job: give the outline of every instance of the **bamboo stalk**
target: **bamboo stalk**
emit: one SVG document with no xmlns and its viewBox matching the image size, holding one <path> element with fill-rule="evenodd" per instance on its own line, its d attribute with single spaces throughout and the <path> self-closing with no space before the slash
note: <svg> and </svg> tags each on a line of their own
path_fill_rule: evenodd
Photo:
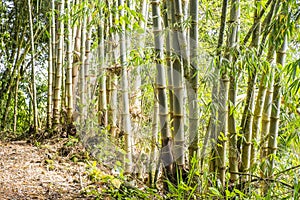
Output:
<svg viewBox="0 0 300 200">
<path fill-rule="evenodd" d="M 276 74 L 275 77 L 274 86 L 274 90 L 272 102 L 272 107 L 270 119 L 270 125 L 268 145 L 268 154 L 269 168 L 267 172 L 268 177 L 272 176 L 274 168 L 275 162 L 275 158 L 277 150 L 277 140 L 279 128 L 279 123 L 281 99 L 281 81 L 280 74 Z M 286 53 L 288 44 L 287 35 L 285 34 L 281 48 L 277 51 L 277 55 L 276 59 L 277 65 L 283 66 L 285 65 Z"/>
<path fill-rule="evenodd" d="M 129 93 L 128 80 L 128 75 L 126 45 L 125 24 L 121 24 L 121 32 L 119 33 L 120 37 L 120 59 L 122 70 L 121 80 L 122 94 L 122 116 L 123 122 L 122 124 L 124 132 L 125 140 L 125 144 L 126 158 L 127 160 L 125 166 L 126 171 L 130 173 L 132 172 L 132 141 L 131 122 L 129 110 L 129 98 L 128 91 Z M 120 13 L 120 18 L 123 18 L 125 15 L 124 0 L 119 0 L 119 6 L 121 6 Z"/>
<path fill-rule="evenodd" d="M 73 110 L 73 95 L 72 78 L 72 74 L 73 54 L 73 45 L 72 47 L 73 41 L 72 31 L 71 22 L 71 9 L 70 0 L 67 0 L 66 4 L 67 8 L 67 62 L 66 81 L 66 88 L 67 108 L 67 118 L 68 123 L 72 123 L 73 119 L 72 120 Z"/>
<path fill-rule="evenodd" d="M 53 128 L 56 129 L 60 123 L 61 99 L 62 78 L 63 62 L 64 57 L 63 56 L 64 35 L 64 23 L 62 19 L 59 23 L 59 30 L 57 34 L 58 39 L 59 39 L 58 43 L 57 56 L 57 62 L 55 76 L 55 81 L 53 105 Z M 64 16 L 64 0 L 61 0 L 59 4 L 59 16 L 62 17 Z"/>
<path fill-rule="evenodd" d="M 215 70 L 216 80 L 220 80 L 213 84 L 212 95 L 212 103 L 211 128 L 212 150 L 212 158 L 213 158 L 210 162 L 210 172 L 217 172 L 217 177 L 220 181 L 223 186 L 225 183 L 225 161 L 226 149 L 225 145 L 227 126 L 227 105 L 226 105 L 228 97 L 228 85 L 229 81 L 227 75 L 223 72 L 220 78 L 220 71 L 222 64 L 222 55 L 221 48 L 223 44 L 224 40 L 224 35 L 226 24 L 226 18 L 227 12 L 228 0 L 223 0 L 222 7 L 221 22 L 218 40 L 217 51 L 217 62 Z"/>
<path fill-rule="evenodd" d="M 29 18 L 30 29 L 31 47 L 31 77 L 32 91 L 33 97 L 32 101 L 33 111 L 34 131 L 36 134 L 38 130 L 38 110 L 37 105 L 36 90 L 35 73 L 36 75 L 35 68 L 35 50 L 34 39 L 33 24 L 32 11 L 31 2 L 32 1 L 28 0 Z"/>
<path fill-rule="evenodd" d="M 197 99 L 198 89 L 199 89 L 198 62 L 197 58 L 198 44 L 199 37 L 198 32 L 198 12 L 199 4 L 197 0 L 190 0 L 190 8 L 191 24 L 191 28 L 189 34 L 190 44 L 189 42 L 190 54 L 190 73 L 188 89 L 188 93 L 189 115 L 189 165 L 191 169 L 193 164 L 191 162 L 193 157 L 197 158 L 199 153 L 199 149 L 198 145 L 199 139 L 198 133 L 199 121 L 199 108 Z M 198 167 L 198 162 L 195 166 Z"/>
<path fill-rule="evenodd" d="M 171 150 L 171 136 L 169 126 L 168 109 L 167 100 L 166 87 L 165 70 L 162 64 L 162 60 L 164 59 L 163 52 L 163 42 L 161 21 L 162 21 L 161 17 L 160 8 L 160 0 L 151 0 L 152 9 L 153 25 L 153 29 L 155 48 L 155 61 L 157 73 L 156 80 L 156 86 L 159 108 L 159 121 L 161 133 L 161 159 L 163 167 L 163 173 L 166 178 L 172 178 L 172 170 L 173 158 Z"/>
</svg>

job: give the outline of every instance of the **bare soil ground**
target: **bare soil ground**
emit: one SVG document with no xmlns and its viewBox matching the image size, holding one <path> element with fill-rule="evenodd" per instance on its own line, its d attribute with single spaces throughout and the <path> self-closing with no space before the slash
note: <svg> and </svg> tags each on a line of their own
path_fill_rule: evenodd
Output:
<svg viewBox="0 0 300 200">
<path fill-rule="evenodd" d="M 85 172 L 85 163 L 81 162 L 72 162 L 69 156 L 71 152 L 61 152 L 64 141 L 59 140 L 37 147 L 24 141 L 8 142 L 0 142 L 0 200 L 11 199 L 89 199 L 93 199 L 93 197 L 89 197 L 82 194 L 82 190 L 90 183 Z M 66 154 L 63 157 L 62 154 Z"/>
</svg>

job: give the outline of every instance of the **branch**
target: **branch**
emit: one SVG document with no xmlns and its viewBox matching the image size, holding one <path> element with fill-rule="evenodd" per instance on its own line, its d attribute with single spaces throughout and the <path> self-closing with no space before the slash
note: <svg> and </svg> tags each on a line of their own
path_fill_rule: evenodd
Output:
<svg viewBox="0 0 300 200">
<path fill-rule="evenodd" d="M 279 172 L 274 175 L 275 176 L 277 176 L 281 174 L 295 169 L 300 168 L 300 165 L 296 165 L 298 166 L 294 166 L 287 169 Z"/>
<path fill-rule="evenodd" d="M 273 182 L 277 182 L 289 188 L 294 189 L 294 187 L 293 186 L 286 183 L 282 181 L 271 178 L 262 178 L 256 175 L 255 175 L 248 173 L 232 172 L 229 173 L 235 174 L 253 177 L 255 177 L 255 179 L 250 179 L 252 180 L 248 183 L 258 182 L 257 181 Z M 237 185 L 237 186 L 245 184 L 248 181 L 244 182 L 243 182 Z"/>
</svg>

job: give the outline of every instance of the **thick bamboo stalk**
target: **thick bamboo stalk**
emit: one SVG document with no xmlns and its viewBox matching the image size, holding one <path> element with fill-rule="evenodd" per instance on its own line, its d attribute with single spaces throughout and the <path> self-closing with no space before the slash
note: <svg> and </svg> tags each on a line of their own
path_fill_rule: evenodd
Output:
<svg viewBox="0 0 300 200">
<path fill-rule="evenodd" d="M 254 113 L 252 128 L 252 135 L 253 133 L 252 139 L 251 154 L 250 163 L 253 168 L 256 164 L 256 162 L 257 148 L 259 143 L 258 138 L 257 138 L 260 132 L 260 129 L 263 107 L 265 99 L 266 89 L 267 91 L 267 86 L 266 81 L 267 83 L 266 77 L 266 73 L 263 73 L 261 78 L 260 83 L 258 94 L 257 94 L 255 106 Z"/>
<path fill-rule="evenodd" d="M 159 124 L 159 106 L 157 92 L 156 90 L 154 93 L 154 104 L 152 122 L 152 126 L 151 145 L 150 159 L 149 166 L 149 186 L 152 187 L 154 186 L 155 182 L 156 181 L 154 176 L 155 174 L 156 165 L 157 157 L 157 148 Z"/>
<path fill-rule="evenodd" d="M 235 120 L 234 115 L 234 111 L 236 104 L 236 98 L 238 83 L 237 85 L 238 75 L 238 71 L 235 67 L 237 57 L 236 52 L 238 37 L 240 10 L 240 4 L 239 0 L 232 0 L 231 3 L 230 17 L 230 21 L 228 26 L 229 32 L 227 40 L 225 56 L 227 62 L 223 63 L 225 68 L 222 76 L 224 80 L 220 84 L 220 95 L 221 102 L 219 112 L 219 118 L 220 126 L 222 129 L 218 132 L 222 133 L 224 138 L 221 142 L 222 152 L 224 154 L 218 153 L 221 155 L 226 156 L 226 152 L 222 149 L 226 149 L 226 143 L 227 133 L 229 130 L 229 165 L 231 174 L 230 178 L 232 182 L 237 180 L 238 165 L 238 161 L 237 140 Z M 232 65 L 231 70 L 230 78 L 228 78 L 226 73 L 228 65 Z M 222 159 L 223 169 L 225 166 L 225 158 Z M 223 115 L 229 116 L 227 122 Z M 231 110 L 228 114 L 228 110 L 224 109 L 225 107 Z M 229 97 L 229 103 L 227 106 L 227 99 Z M 225 172 L 223 170 L 223 176 L 225 176 Z M 222 87 L 224 87 L 223 91 L 222 93 Z M 220 180 L 225 180 L 225 178 Z"/>
<path fill-rule="evenodd" d="M 274 71 L 275 70 L 271 69 L 269 77 L 265 99 L 263 108 L 262 117 L 261 133 L 260 142 L 260 161 L 262 164 L 261 171 L 262 171 L 261 175 L 263 178 L 265 174 L 266 176 L 266 158 L 268 149 L 267 148 L 268 140 L 270 125 L 270 119 L 272 104 L 273 93 L 274 77 Z"/>
<path fill-rule="evenodd" d="M 188 89 L 188 93 L 189 115 L 189 163 L 190 169 L 194 163 L 191 163 L 193 157 L 197 158 L 199 153 L 198 141 L 199 139 L 198 135 L 199 119 L 199 108 L 197 99 L 198 90 L 199 86 L 198 65 L 197 59 L 198 43 L 199 38 L 198 31 L 198 12 L 199 4 L 198 0 L 190 0 L 190 8 L 191 24 L 191 28 L 189 33 L 190 63 L 190 73 Z"/>
<path fill-rule="evenodd" d="M 220 106 L 219 104 L 218 115 L 218 120 L 219 124 L 217 132 L 218 133 L 217 142 L 217 157 L 216 162 L 218 173 L 218 177 L 222 184 L 223 185 L 225 185 L 226 171 L 226 144 L 228 128 L 228 122 L 227 124 L 228 114 L 228 107 L 227 102 L 228 100 L 229 82 L 228 76 L 224 71 L 220 80 L 219 98 Z"/>
<path fill-rule="evenodd" d="M 127 64 L 126 45 L 125 24 L 121 24 L 121 32 L 119 33 L 120 37 L 120 59 L 122 70 L 121 80 L 122 94 L 122 124 L 125 138 L 125 142 L 126 160 L 127 158 L 126 165 L 126 171 L 130 173 L 132 172 L 132 143 L 131 120 L 129 110 L 129 96 L 128 77 Z M 120 13 L 120 18 L 123 18 L 125 15 L 124 0 L 119 0 L 119 6 L 121 6 Z"/>
<path fill-rule="evenodd" d="M 210 162 L 210 171 L 217 172 L 217 176 L 223 186 L 225 182 L 225 167 L 224 169 L 225 161 L 225 156 L 226 152 L 225 145 L 225 134 L 227 127 L 226 126 L 227 117 L 225 113 L 227 112 L 227 107 L 226 103 L 228 98 L 228 79 L 226 74 L 222 74 L 220 78 L 220 71 L 222 63 L 221 61 L 222 59 L 221 47 L 222 47 L 224 40 L 224 35 L 226 24 L 226 18 L 227 12 L 228 0 L 223 0 L 222 7 L 221 22 L 218 40 L 217 51 L 217 65 L 215 69 L 216 80 L 220 80 L 213 83 L 212 96 L 212 104 L 211 127 L 212 151 L 212 158 L 213 158 Z M 223 132 L 221 135 L 221 131 Z"/>
<path fill-rule="evenodd" d="M 180 0 L 171 1 L 171 5 L 174 9 L 174 15 L 171 17 L 174 17 L 172 27 L 173 31 L 172 36 L 172 47 L 174 51 L 173 74 L 173 83 L 174 97 L 173 95 L 174 112 L 173 116 L 174 120 L 173 125 L 174 123 L 174 143 L 173 150 L 174 156 L 176 163 L 181 169 L 184 168 L 185 163 L 184 148 L 184 143 L 185 139 L 184 132 L 184 111 L 183 107 L 184 103 L 184 94 L 183 75 L 184 71 L 183 70 L 183 66 L 187 67 L 186 61 L 188 58 L 186 54 L 187 50 L 185 49 L 187 48 L 183 29 L 183 21 L 182 16 L 183 18 L 182 1 Z"/>
<path fill-rule="evenodd" d="M 59 23 L 58 39 L 59 39 L 58 43 L 57 56 L 57 63 L 55 75 L 55 81 L 53 109 L 53 128 L 56 129 L 60 123 L 61 99 L 62 78 L 63 62 L 64 57 L 63 56 L 64 36 L 64 23 L 62 19 Z M 64 0 L 61 0 L 59 4 L 59 16 L 62 17 L 64 16 Z"/>
<path fill-rule="evenodd" d="M 238 145 L 238 149 L 241 150 L 241 158 L 242 156 L 241 162 L 241 166 L 240 170 L 241 172 L 245 172 L 249 171 L 250 167 L 250 155 L 251 151 L 252 133 L 253 112 L 254 106 L 254 92 L 255 84 L 257 77 L 256 72 L 252 72 L 253 74 L 249 77 L 248 81 L 247 96 L 246 103 L 244 108 L 243 117 L 241 123 L 242 130 L 241 128 L 240 133 L 241 135 L 242 133 L 242 138 L 239 138 Z"/>
<path fill-rule="evenodd" d="M 86 36 L 85 47 L 86 45 L 85 52 L 85 64 L 84 68 L 85 72 L 85 82 L 86 80 L 85 87 L 86 99 L 85 99 L 87 107 L 87 109 L 89 109 L 92 96 L 91 89 L 91 69 L 90 71 L 91 49 L 92 30 L 91 21 L 92 19 L 90 15 L 89 17 L 89 12 L 85 13 L 87 14 L 86 29 Z"/>
<path fill-rule="evenodd" d="M 134 67 L 133 70 L 130 70 L 130 80 L 133 80 L 131 93 L 130 99 L 132 103 L 131 109 L 131 113 L 135 113 L 132 121 L 133 141 L 133 145 L 136 146 L 140 141 L 141 136 L 140 133 L 141 130 L 139 114 L 142 113 L 142 106 L 141 102 L 142 96 L 142 76 L 141 74 L 142 70 L 145 66 L 143 61 L 137 61 L 137 66 Z M 131 36 L 130 37 L 137 35 L 137 37 L 138 41 L 133 43 L 131 49 L 137 49 L 140 57 L 143 58 L 145 57 L 145 53 L 144 53 L 146 37 L 147 24 L 148 12 L 149 7 L 148 4 L 148 0 L 145 0 L 140 2 L 141 3 L 136 5 L 132 4 L 132 9 L 134 9 L 133 5 L 134 6 L 138 7 L 136 9 L 142 14 L 141 19 L 139 22 L 139 27 L 140 29 L 137 34 L 137 32 L 133 32 Z M 131 39 L 126 39 L 129 40 Z"/>
<path fill-rule="evenodd" d="M 80 119 L 80 123 L 82 126 L 85 122 L 84 121 L 86 117 L 87 113 L 87 109 L 86 100 L 87 96 L 86 95 L 86 72 L 85 68 L 86 54 L 86 45 L 87 25 L 87 17 L 86 12 L 87 6 L 87 2 L 84 0 L 83 3 L 82 18 L 81 23 L 81 40 L 80 45 L 81 43 L 80 52 L 80 60 L 79 79 L 79 88 L 78 86 L 79 92 L 79 103 Z"/>
<path fill-rule="evenodd" d="M 105 64 L 105 56 L 104 37 L 104 24 L 101 19 L 99 26 L 98 27 L 98 36 L 99 40 L 98 45 L 98 51 L 100 65 L 99 74 L 99 84 L 98 103 L 98 124 L 102 126 L 107 126 L 108 121 L 107 102 L 107 90 L 106 86 L 107 76 L 105 69 L 104 70 Z M 104 17 L 103 11 L 104 10 L 100 9 L 99 14 L 100 19 Z"/>
<path fill-rule="evenodd" d="M 258 136 L 261 135 L 261 126 L 263 111 L 264 106 L 266 97 L 268 82 L 268 78 L 270 74 L 270 70 L 269 66 L 266 66 L 261 77 L 258 94 L 257 97 L 255 105 L 254 115 L 253 122 L 253 144 L 251 148 L 251 166 L 255 166 L 257 159 L 257 154 L 259 150 L 260 142 Z M 274 60 L 274 47 L 270 45 L 269 49 L 267 59 L 271 66 Z"/>
<path fill-rule="evenodd" d="M 167 100 L 166 87 L 165 70 L 162 64 L 162 60 L 164 59 L 163 52 L 163 41 L 162 32 L 160 6 L 160 0 L 151 0 L 152 7 L 153 27 L 154 40 L 155 46 L 155 60 L 157 73 L 156 82 L 156 86 L 159 108 L 159 121 L 161 133 L 161 141 L 162 145 L 161 154 L 161 159 L 163 167 L 163 173 L 165 177 L 172 178 L 172 170 L 173 158 L 171 150 L 171 136 L 169 126 L 168 109 Z"/>
<path fill-rule="evenodd" d="M 37 133 L 38 129 L 38 111 L 37 104 L 36 91 L 35 72 L 35 51 L 34 38 L 33 25 L 32 10 L 31 6 L 31 2 L 32 1 L 28 0 L 29 18 L 30 29 L 31 47 L 31 75 L 32 93 L 32 98 L 33 114 L 34 128 L 34 132 Z"/>
<path fill-rule="evenodd" d="M 52 17 L 49 19 L 51 25 L 49 31 L 49 50 L 48 55 L 49 53 L 48 62 L 48 80 L 47 107 L 47 127 L 48 129 L 52 127 L 52 118 L 53 100 L 52 102 L 53 94 L 53 71 L 54 67 L 53 62 L 53 49 L 52 45 L 53 39 L 55 36 L 53 33 L 53 27 L 54 25 Z M 51 1 L 52 7 L 51 15 L 54 15 L 54 0 Z M 55 26 L 54 29 L 55 31 Z"/>
<path fill-rule="evenodd" d="M 166 37 L 165 41 L 166 45 L 166 53 L 165 57 L 167 68 L 167 84 L 169 104 L 170 127 L 170 131 L 172 136 L 174 135 L 174 131 L 173 126 L 174 128 L 173 121 L 174 108 L 173 97 L 174 93 L 173 92 L 173 65 L 171 61 L 171 32 L 170 28 L 171 28 L 169 24 L 171 23 L 171 14 L 168 12 L 166 12 L 170 9 L 171 9 L 170 1 L 165 1 L 164 4 L 164 16 L 163 18 L 166 31 Z"/>
<path fill-rule="evenodd" d="M 67 62 L 66 81 L 66 88 L 67 108 L 67 118 L 68 123 L 72 123 L 73 119 L 72 120 L 73 108 L 73 93 L 72 78 L 72 74 L 73 54 L 73 39 L 71 23 L 71 7 L 70 0 L 67 0 L 66 4 L 67 8 Z"/>
<path fill-rule="evenodd" d="M 79 87 L 78 88 L 79 72 L 80 63 L 81 39 L 81 27 L 82 23 L 79 19 L 78 25 L 75 25 L 73 29 L 73 34 L 74 46 L 73 44 L 74 52 L 73 60 L 72 73 L 72 90 L 74 93 L 74 94 L 78 91 Z M 76 109 L 74 108 L 78 107 L 77 99 L 76 95 L 73 95 L 73 105 L 74 112 Z M 79 111 L 78 109 L 77 111 Z"/>
<path fill-rule="evenodd" d="M 14 101 L 14 114 L 13 129 L 14 133 L 16 133 L 17 129 L 17 121 L 18 117 L 17 119 L 18 113 L 18 93 L 19 85 L 20 75 L 18 74 L 16 78 L 15 88 Z"/>
<path fill-rule="evenodd" d="M 108 73 L 107 80 L 107 91 L 108 113 L 108 124 L 111 128 L 110 127 L 110 132 L 112 137 L 115 138 L 117 137 L 117 132 L 118 128 L 117 126 L 118 114 L 117 109 L 118 103 L 117 94 L 117 88 L 119 84 L 118 79 L 116 72 L 118 69 L 119 65 L 117 64 L 118 54 L 118 46 L 112 44 L 116 43 L 119 39 L 119 35 L 117 33 L 113 33 L 112 32 L 111 37 L 112 42 L 110 43 L 108 47 L 109 51 L 112 51 L 112 63 L 111 67 L 116 69 L 117 70 L 112 70 Z M 108 22 L 110 27 L 112 27 L 114 23 L 115 20 L 118 19 L 118 12 L 114 13 L 116 14 L 110 13 L 109 16 L 109 20 Z M 108 9 L 111 9 L 112 5 L 108 2 L 107 3 Z"/>
<path fill-rule="evenodd" d="M 268 155 L 269 167 L 267 173 L 268 176 L 272 176 L 273 174 L 275 159 L 277 148 L 277 141 L 279 126 L 280 109 L 281 101 L 281 81 L 280 74 L 276 74 L 275 77 L 274 86 L 274 90 L 272 102 L 272 107 L 270 119 L 270 130 L 268 144 Z M 288 44 L 287 35 L 285 34 L 281 48 L 277 51 L 277 55 L 276 59 L 277 65 L 283 66 L 285 65 L 286 53 Z"/>
<path fill-rule="evenodd" d="M 251 152 L 252 140 L 252 136 L 253 132 L 252 127 L 253 119 L 254 105 L 254 98 L 255 86 L 257 78 L 257 70 L 254 66 L 248 78 L 248 82 L 246 102 L 244 109 L 243 116 L 242 115 L 241 127 L 242 127 L 240 132 L 243 136 L 242 143 L 242 150 L 241 155 L 242 157 L 241 162 L 242 160 L 240 171 L 243 172 L 248 172 L 250 169 Z M 257 25 L 253 32 L 252 36 L 251 47 L 255 50 L 253 51 L 258 52 L 259 42 L 260 44 L 260 38 L 259 38 L 261 30 L 260 20 L 259 16 L 261 9 L 261 4 L 260 0 L 256 0 L 255 3 L 254 24 L 258 24 Z M 246 180 L 250 177 L 246 176 L 244 178 Z M 257 52 L 255 56 L 259 56 Z"/>
<path fill-rule="evenodd" d="M 238 38 L 239 25 L 240 11 L 240 0 L 232 0 L 231 3 L 230 19 L 229 28 L 229 34 L 227 42 L 227 48 L 225 56 L 230 63 L 232 63 L 232 69 L 230 73 L 229 93 L 228 96 L 229 100 L 228 107 L 229 112 L 228 115 L 228 122 L 229 144 L 229 161 L 230 181 L 235 182 L 238 178 L 238 157 L 237 140 L 236 121 L 235 117 L 236 99 L 238 88 L 238 78 L 239 74 L 238 70 L 235 65 L 237 56 L 236 54 Z"/>
<path fill-rule="evenodd" d="M 229 160 L 230 180 L 232 182 L 234 182 L 238 180 L 238 172 L 239 156 L 237 146 L 237 137 L 236 124 L 236 120 L 234 114 L 235 114 L 236 102 L 236 98 L 238 89 L 238 85 L 237 80 L 238 82 L 237 74 L 234 74 L 234 71 L 230 76 L 229 97 L 229 103 L 228 107 L 229 111 L 228 116 L 228 123 L 229 143 Z"/>
</svg>

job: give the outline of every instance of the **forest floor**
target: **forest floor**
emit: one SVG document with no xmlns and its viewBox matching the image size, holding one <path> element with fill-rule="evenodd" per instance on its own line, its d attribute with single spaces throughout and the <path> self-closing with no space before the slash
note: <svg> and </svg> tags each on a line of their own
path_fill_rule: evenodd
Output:
<svg viewBox="0 0 300 200">
<path fill-rule="evenodd" d="M 86 171 L 86 163 L 79 161 L 74 162 L 70 157 L 75 152 L 78 147 L 66 148 L 64 146 L 67 139 L 58 138 L 60 139 L 49 141 L 44 144 L 33 145 L 24 141 L 20 141 L 0 142 L 0 200 L 9 199 L 94 199 L 94 198 L 83 193 L 83 189 L 92 183 L 89 180 Z"/>
</svg>

